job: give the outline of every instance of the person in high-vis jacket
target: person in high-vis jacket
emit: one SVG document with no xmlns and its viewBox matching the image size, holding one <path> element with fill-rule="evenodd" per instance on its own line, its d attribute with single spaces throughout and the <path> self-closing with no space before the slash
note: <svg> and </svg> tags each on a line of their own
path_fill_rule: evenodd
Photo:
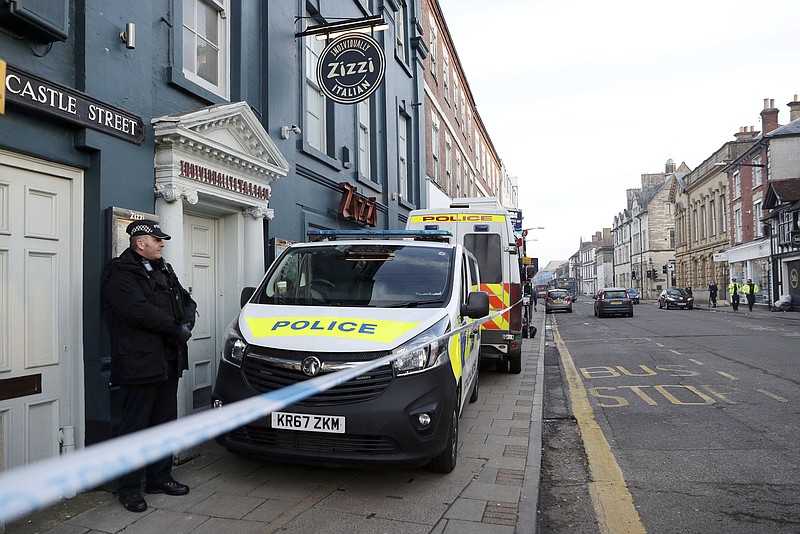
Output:
<svg viewBox="0 0 800 534">
<path fill-rule="evenodd" d="M 752 311 L 755 301 L 755 294 L 759 292 L 759 287 L 757 284 L 753 283 L 752 279 L 747 278 L 747 283 L 741 286 L 741 292 L 745 294 L 749 311 Z"/>
<path fill-rule="evenodd" d="M 736 278 L 732 278 L 732 280 L 729 286 L 729 290 L 732 308 L 733 308 L 733 311 L 738 311 L 740 301 L 741 291 L 741 285 L 737 283 Z"/>
</svg>

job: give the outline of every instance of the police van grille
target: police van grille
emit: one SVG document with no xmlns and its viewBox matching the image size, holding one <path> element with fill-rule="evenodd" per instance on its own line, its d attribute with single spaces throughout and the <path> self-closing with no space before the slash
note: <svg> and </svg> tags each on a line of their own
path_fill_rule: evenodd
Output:
<svg viewBox="0 0 800 534">
<path fill-rule="evenodd" d="M 232 441 L 243 444 L 261 447 L 313 452 L 330 452 L 368 454 L 383 454 L 399 452 L 399 448 L 393 441 L 385 437 L 347 434 L 334 434 L 288 430 L 279 430 L 251 425 L 246 425 L 231 432 L 229 436 Z"/>
<path fill-rule="evenodd" d="M 388 388 L 393 379 L 392 365 L 384 365 L 337 386 L 296 403 L 305 406 L 326 406 L 367 401 L 377 398 Z M 269 361 L 258 358 L 251 352 L 243 360 L 243 371 L 246 381 L 258 393 L 267 393 L 311 378 L 300 371 L 275 365 Z M 313 353 L 323 362 L 369 361 L 387 354 L 388 352 L 373 352 L 369 353 Z M 256 354 L 291 361 L 300 362 L 310 354 L 291 352 L 258 350 Z"/>
</svg>

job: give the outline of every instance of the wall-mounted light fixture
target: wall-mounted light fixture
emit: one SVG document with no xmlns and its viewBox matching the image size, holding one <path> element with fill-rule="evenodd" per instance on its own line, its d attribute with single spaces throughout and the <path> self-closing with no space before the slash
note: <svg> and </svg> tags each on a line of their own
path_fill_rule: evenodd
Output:
<svg viewBox="0 0 800 534">
<path fill-rule="evenodd" d="M 135 49 L 136 45 L 136 31 L 135 24 L 131 22 L 126 24 L 124 31 L 120 32 L 119 36 L 121 41 L 125 44 L 127 49 Z"/>
<path fill-rule="evenodd" d="M 304 31 L 295 33 L 295 37 L 300 37 L 314 35 L 317 40 L 323 40 L 332 39 L 348 33 L 359 33 L 370 34 L 387 29 L 389 26 L 380 14 L 376 16 L 354 19 L 345 19 L 339 22 L 321 24 L 309 27 Z"/>
<path fill-rule="evenodd" d="M 343 166 L 346 170 L 352 168 L 352 162 L 350 159 L 350 151 L 348 147 L 343 145 L 342 150 L 342 156 Z"/>
<path fill-rule="evenodd" d="M 280 130 L 282 139 L 288 139 L 290 131 L 299 136 L 302 132 L 299 126 L 295 125 L 290 126 L 281 126 Z"/>
</svg>

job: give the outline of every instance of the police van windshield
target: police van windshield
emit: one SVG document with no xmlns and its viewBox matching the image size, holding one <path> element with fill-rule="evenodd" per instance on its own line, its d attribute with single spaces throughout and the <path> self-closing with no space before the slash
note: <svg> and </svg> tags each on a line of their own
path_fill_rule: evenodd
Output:
<svg viewBox="0 0 800 534">
<path fill-rule="evenodd" d="M 302 247 L 288 250 L 270 272 L 259 291 L 256 302 L 263 304 L 276 304 L 302 306 L 399 307 L 440 307 L 447 301 L 452 283 L 452 249 L 398 245 L 368 245 L 362 244 L 330 245 Z"/>
</svg>

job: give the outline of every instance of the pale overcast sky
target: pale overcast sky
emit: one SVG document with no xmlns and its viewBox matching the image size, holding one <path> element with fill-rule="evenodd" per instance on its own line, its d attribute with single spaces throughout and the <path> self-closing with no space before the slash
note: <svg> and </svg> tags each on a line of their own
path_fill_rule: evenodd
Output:
<svg viewBox="0 0 800 534">
<path fill-rule="evenodd" d="M 578 250 L 579 240 L 613 224 L 613 217 L 625 208 L 625 189 L 640 187 L 640 174 L 662 172 L 668 157 L 693 169 L 746 125 L 761 131 L 760 115 L 765 97 L 775 99 L 780 125 L 789 122 L 788 104 L 800 90 L 800 1 L 680 0 L 657 2 L 638 0 L 439 0 L 479 112 L 493 142 L 510 175 L 519 177 L 520 201 L 525 227 L 546 226 L 528 235 L 539 240 L 527 243 L 543 267 L 549 260 L 565 259 Z"/>
</svg>

